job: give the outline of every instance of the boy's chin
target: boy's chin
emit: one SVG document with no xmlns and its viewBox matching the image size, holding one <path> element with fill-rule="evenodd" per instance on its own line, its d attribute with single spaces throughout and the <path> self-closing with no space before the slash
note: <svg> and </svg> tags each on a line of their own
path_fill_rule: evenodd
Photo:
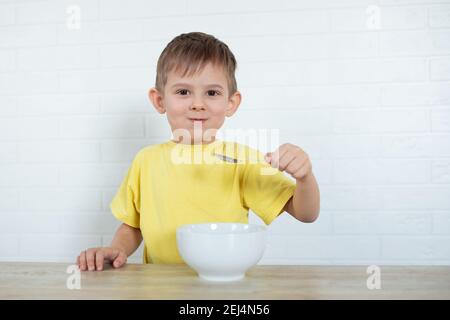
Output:
<svg viewBox="0 0 450 320">
<path fill-rule="evenodd" d="M 188 134 L 183 135 L 179 136 L 174 136 L 173 140 L 178 142 L 194 144 L 207 143 L 214 142 L 216 139 L 216 131 L 210 131 L 207 135 L 204 131 L 202 132 L 195 132 L 187 130 Z"/>
</svg>

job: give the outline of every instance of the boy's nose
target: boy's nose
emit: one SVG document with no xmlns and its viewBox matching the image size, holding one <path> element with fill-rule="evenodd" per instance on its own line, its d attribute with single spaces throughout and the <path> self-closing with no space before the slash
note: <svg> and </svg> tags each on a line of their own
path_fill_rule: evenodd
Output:
<svg viewBox="0 0 450 320">
<path fill-rule="evenodd" d="M 202 97 L 199 95 L 194 95 L 194 100 L 193 98 L 191 109 L 194 110 L 205 110 L 205 104 Z"/>
<path fill-rule="evenodd" d="M 193 110 L 205 110 L 205 108 L 203 104 L 193 104 L 191 108 Z"/>
</svg>

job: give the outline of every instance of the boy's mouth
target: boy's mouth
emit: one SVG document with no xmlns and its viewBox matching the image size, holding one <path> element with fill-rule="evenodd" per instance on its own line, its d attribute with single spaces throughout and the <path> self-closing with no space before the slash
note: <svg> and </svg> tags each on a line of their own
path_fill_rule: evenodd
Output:
<svg viewBox="0 0 450 320">
<path fill-rule="evenodd" d="M 193 121 L 196 122 L 194 121 L 199 121 L 203 123 L 208 120 L 204 118 L 189 118 L 189 120 Z"/>
</svg>

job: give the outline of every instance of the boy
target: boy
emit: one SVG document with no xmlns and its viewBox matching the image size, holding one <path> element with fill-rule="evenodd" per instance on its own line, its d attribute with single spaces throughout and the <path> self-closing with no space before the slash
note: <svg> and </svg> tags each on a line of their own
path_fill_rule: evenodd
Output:
<svg viewBox="0 0 450 320">
<path fill-rule="evenodd" d="M 105 263 L 110 263 L 116 268 L 121 267 L 144 239 L 144 263 L 183 263 L 176 246 L 176 228 L 184 224 L 212 222 L 235 222 L 248 223 L 248 210 L 252 209 L 268 226 L 279 214 L 286 211 L 301 222 L 312 222 L 318 217 L 320 202 L 319 191 L 308 155 L 300 148 L 291 144 L 284 144 L 274 151 L 265 155 L 242 144 L 217 140 L 215 135 L 226 117 L 231 117 L 240 105 L 241 95 L 237 88 L 235 77 L 236 61 L 228 46 L 214 37 L 200 32 L 193 32 L 175 37 L 166 47 L 159 58 L 157 67 L 156 86 L 149 90 L 149 97 L 156 110 L 161 114 L 166 113 L 175 140 L 141 149 L 135 157 L 118 191 L 110 205 L 113 215 L 122 222 L 113 239 L 110 247 L 92 248 L 80 253 L 76 261 L 82 271 L 102 270 Z M 259 162 L 248 162 L 248 154 L 254 152 Z M 192 154 L 197 161 L 199 153 L 206 163 L 192 162 Z M 281 172 L 285 171 L 296 179 L 296 184 Z M 268 169 L 276 172 L 267 175 Z"/>
</svg>

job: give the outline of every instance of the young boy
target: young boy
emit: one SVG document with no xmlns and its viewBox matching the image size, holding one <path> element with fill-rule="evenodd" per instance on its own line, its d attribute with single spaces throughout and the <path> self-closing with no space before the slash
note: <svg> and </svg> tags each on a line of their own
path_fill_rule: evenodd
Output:
<svg viewBox="0 0 450 320">
<path fill-rule="evenodd" d="M 301 222 L 312 222 L 318 218 L 320 203 L 319 191 L 308 155 L 300 148 L 291 144 L 283 144 L 273 152 L 264 154 L 245 145 L 216 139 L 215 135 L 226 117 L 231 117 L 240 105 L 241 95 L 237 88 L 235 77 L 236 61 L 228 46 L 211 35 L 198 32 L 193 32 L 176 36 L 166 47 L 159 58 L 157 67 L 156 86 L 149 90 L 149 98 L 158 112 L 167 116 L 174 138 L 164 143 L 143 148 L 136 155 L 118 191 L 110 205 L 113 215 L 122 222 L 109 247 L 93 248 L 81 252 L 77 259 L 77 263 L 82 271 L 102 270 L 105 263 L 110 263 L 116 268 L 121 267 L 144 239 L 144 263 L 184 263 L 177 251 L 176 238 L 176 228 L 184 224 L 212 222 L 233 222 L 248 223 L 248 210 L 252 209 L 268 226 L 279 214 L 286 211 Z M 248 155 L 256 152 L 256 161 L 249 161 Z M 285 171 L 295 178 L 295 183 L 280 171 Z"/>
</svg>

